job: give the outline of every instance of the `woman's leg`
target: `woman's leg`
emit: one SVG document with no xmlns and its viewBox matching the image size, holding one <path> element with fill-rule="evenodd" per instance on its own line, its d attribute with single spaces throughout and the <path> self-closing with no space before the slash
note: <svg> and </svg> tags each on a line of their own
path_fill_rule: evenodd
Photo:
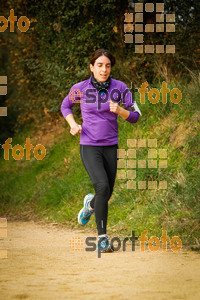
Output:
<svg viewBox="0 0 200 300">
<path fill-rule="evenodd" d="M 80 152 L 82 161 L 85 168 L 92 181 L 95 191 L 95 198 L 91 201 L 91 205 L 95 210 L 95 216 L 97 227 L 98 235 L 106 234 L 106 230 L 108 210 L 108 201 L 112 193 L 115 180 L 117 165 L 117 145 L 111 146 L 94 146 L 80 145 Z"/>
<path fill-rule="evenodd" d="M 117 153 L 118 145 L 113 145 L 115 146 L 104 146 L 103 151 L 104 163 L 104 167 L 106 171 L 108 178 L 110 190 L 110 193 L 107 201 L 105 205 L 105 211 L 104 209 L 105 215 L 105 229 L 107 225 L 108 209 L 108 201 L 110 198 L 112 194 L 116 176 L 117 166 Z"/>
</svg>

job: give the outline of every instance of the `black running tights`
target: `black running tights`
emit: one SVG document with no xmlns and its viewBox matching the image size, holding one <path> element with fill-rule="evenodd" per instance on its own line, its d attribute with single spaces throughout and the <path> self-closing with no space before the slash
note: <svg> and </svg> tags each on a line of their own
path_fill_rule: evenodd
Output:
<svg viewBox="0 0 200 300">
<path fill-rule="evenodd" d="M 106 230 L 108 213 L 108 201 L 112 194 L 116 175 L 117 167 L 117 151 L 118 145 L 106 146 L 98 146 L 80 145 L 80 153 L 82 162 L 93 184 L 95 191 L 95 196 L 91 202 L 91 207 L 94 208 L 95 216 L 97 227 L 98 235 L 106 234 Z"/>
</svg>

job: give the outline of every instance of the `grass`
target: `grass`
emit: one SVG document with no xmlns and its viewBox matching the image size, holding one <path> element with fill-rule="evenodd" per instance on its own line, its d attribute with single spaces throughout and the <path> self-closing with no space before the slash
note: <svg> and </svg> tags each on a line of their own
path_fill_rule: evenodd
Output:
<svg viewBox="0 0 200 300">
<path fill-rule="evenodd" d="M 198 250 L 199 246 L 200 230 L 199 217 L 200 213 L 199 190 L 199 123 L 200 117 L 198 100 L 200 96 L 199 85 L 192 82 L 187 88 L 179 86 L 183 96 L 182 100 L 177 106 L 168 100 L 167 105 L 160 102 L 154 105 L 146 99 L 146 103 L 140 106 L 143 115 L 137 124 L 130 124 L 119 117 L 119 148 L 127 149 L 127 139 L 157 139 L 157 149 L 167 149 L 168 165 L 166 169 L 136 169 L 137 175 L 136 180 L 166 180 L 168 184 L 167 190 L 129 190 L 122 184 L 126 184 L 126 180 L 116 179 L 115 188 L 109 204 L 108 233 L 129 236 L 134 229 L 136 235 L 140 235 L 142 231 L 148 229 L 148 238 L 152 235 L 160 237 L 164 228 L 171 238 L 175 235 L 182 239 L 183 244 Z M 82 206 L 84 195 L 94 191 L 92 184 L 82 164 L 79 152 L 79 137 L 70 135 L 67 125 L 67 130 L 58 137 L 52 146 L 47 149 L 47 154 L 43 160 L 37 161 L 32 154 L 31 161 L 26 161 L 24 157 L 21 161 L 16 161 L 12 158 L 10 149 L 10 160 L 5 162 L 1 150 L 0 165 L 1 197 L 0 208 L 1 216 L 9 219 L 16 218 L 21 218 L 25 220 L 37 218 L 50 222 L 61 222 L 66 223 L 72 228 L 77 227 L 77 215 Z M 17 144 L 24 145 L 25 138 L 34 134 L 33 129 L 28 128 L 12 139 L 12 146 Z M 139 148 L 137 152 L 137 159 L 147 159 L 147 148 Z M 86 227 L 96 229 L 94 217 Z M 136 97 L 137 103 L 139 103 L 139 95 L 137 92 Z M 175 86 L 171 85 L 167 87 L 171 89 Z"/>
</svg>

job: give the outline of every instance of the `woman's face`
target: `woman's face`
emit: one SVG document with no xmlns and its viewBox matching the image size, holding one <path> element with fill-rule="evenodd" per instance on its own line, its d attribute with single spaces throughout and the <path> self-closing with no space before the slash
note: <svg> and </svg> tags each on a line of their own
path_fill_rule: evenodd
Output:
<svg viewBox="0 0 200 300">
<path fill-rule="evenodd" d="M 101 55 L 103 56 L 98 57 L 95 61 L 94 65 L 90 64 L 90 69 L 94 76 L 97 81 L 102 82 L 106 81 L 110 74 L 111 70 L 111 62 L 109 58 L 105 56 Z"/>
</svg>

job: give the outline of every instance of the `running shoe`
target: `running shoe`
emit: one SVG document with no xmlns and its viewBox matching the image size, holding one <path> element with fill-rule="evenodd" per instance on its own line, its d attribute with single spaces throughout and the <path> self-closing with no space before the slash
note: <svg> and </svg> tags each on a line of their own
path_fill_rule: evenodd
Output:
<svg viewBox="0 0 200 300">
<path fill-rule="evenodd" d="M 84 206 L 80 211 L 78 215 L 78 223 L 81 225 L 86 225 L 90 219 L 91 215 L 94 214 L 94 209 L 91 209 L 90 205 L 90 201 L 93 199 L 94 195 L 90 193 L 91 194 L 86 195 L 84 199 Z"/>
<path fill-rule="evenodd" d="M 107 253 L 115 251 L 112 248 L 111 243 L 110 245 L 109 240 L 107 234 L 105 237 L 101 237 L 98 239 L 97 248 L 96 250 L 101 252 L 102 253 Z"/>
</svg>

